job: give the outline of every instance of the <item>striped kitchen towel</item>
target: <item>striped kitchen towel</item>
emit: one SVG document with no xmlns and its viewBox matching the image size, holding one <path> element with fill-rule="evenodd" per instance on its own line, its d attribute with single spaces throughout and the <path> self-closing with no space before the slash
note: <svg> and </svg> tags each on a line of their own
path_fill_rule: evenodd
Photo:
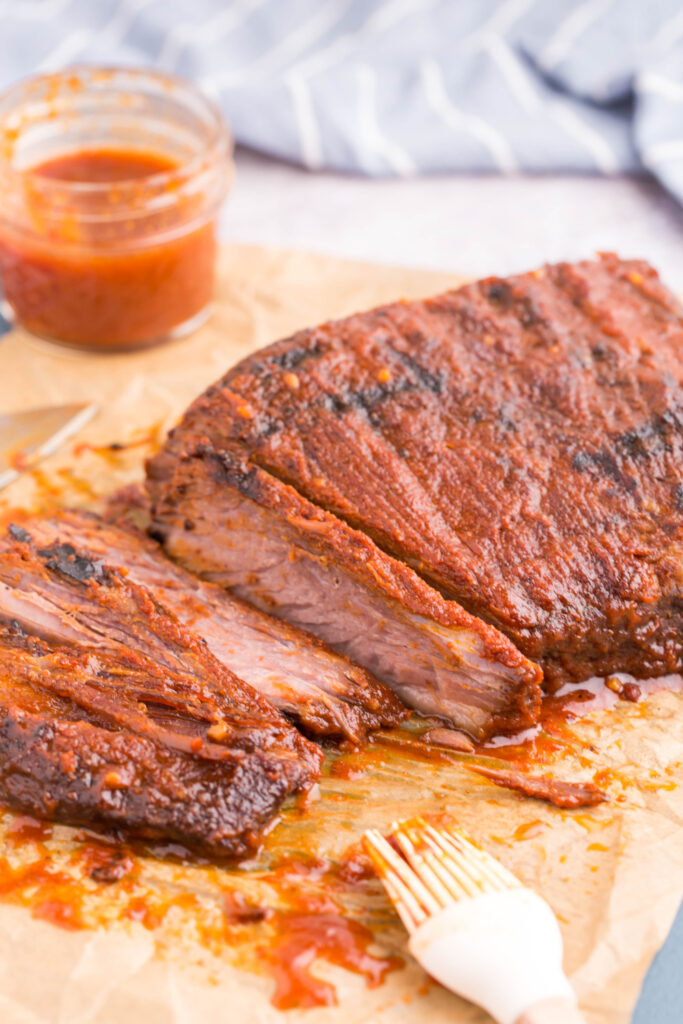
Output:
<svg viewBox="0 0 683 1024">
<path fill-rule="evenodd" d="M 0 0 L 2 30 L 0 80 L 5 85 L 26 74 L 79 62 L 148 64 L 183 74 L 199 83 L 222 107 L 238 142 L 313 169 L 322 167 L 377 176 L 457 171 L 566 171 L 610 173 L 648 168 L 683 203 L 683 5 L 680 0 Z"/>
</svg>

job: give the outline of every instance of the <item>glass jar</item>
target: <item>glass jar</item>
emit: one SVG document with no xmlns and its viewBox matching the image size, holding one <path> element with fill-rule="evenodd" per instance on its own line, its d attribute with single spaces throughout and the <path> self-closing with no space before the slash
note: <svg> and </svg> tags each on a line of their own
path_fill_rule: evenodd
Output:
<svg viewBox="0 0 683 1024">
<path fill-rule="evenodd" d="M 34 78 L 11 88 L 0 97 L 0 273 L 4 295 L 18 321 L 33 334 L 76 347 L 110 351 L 135 349 L 182 336 L 200 325 L 208 316 L 214 287 L 217 213 L 227 191 L 232 168 L 230 137 L 218 109 L 193 86 L 173 76 L 138 69 L 81 67 Z"/>
</svg>

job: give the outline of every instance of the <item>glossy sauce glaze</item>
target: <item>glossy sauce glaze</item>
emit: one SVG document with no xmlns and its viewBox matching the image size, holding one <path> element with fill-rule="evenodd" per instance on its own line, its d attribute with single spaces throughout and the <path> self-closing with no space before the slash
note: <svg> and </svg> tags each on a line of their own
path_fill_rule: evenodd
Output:
<svg viewBox="0 0 683 1024">
<path fill-rule="evenodd" d="M 190 227 L 185 223 L 187 211 L 173 200 L 176 164 L 162 153 L 100 149 L 68 153 L 31 168 L 26 178 L 26 200 L 33 221 L 31 234 L 0 224 L 0 266 L 4 292 L 19 321 L 34 334 L 73 345 L 106 350 L 133 348 L 158 341 L 205 310 L 213 293 L 215 252 L 214 222 L 205 220 Z M 42 191 L 46 183 L 69 186 L 110 186 L 107 194 L 111 207 L 111 232 L 102 213 L 95 228 L 88 220 L 87 198 L 78 199 L 80 206 L 56 216 L 60 195 Z M 168 175 L 167 192 L 170 200 L 163 213 L 155 214 L 154 231 L 150 232 L 149 216 L 143 216 L 147 183 L 160 175 Z M 164 197 L 164 187 L 157 184 L 155 191 Z"/>
</svg>

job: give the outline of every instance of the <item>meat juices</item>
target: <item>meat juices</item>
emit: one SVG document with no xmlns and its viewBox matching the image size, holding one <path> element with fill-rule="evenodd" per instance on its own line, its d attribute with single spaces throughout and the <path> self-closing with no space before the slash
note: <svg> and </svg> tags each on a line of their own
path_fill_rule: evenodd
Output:
<svg viewBox="0 0 683 1024">
<path fill-rule="evenodd" d="M 490 278 L 426 301 L 400 302 L 296 334 L 246 358 L 195 401 L 147 469 L 155 531 L 176 559 L 284 619 L 301 624 L 378 675 L 414 706 L 444 714 L 475 737 L 506 729 L 533 718 L 538 705 L 538 661 L 548 687 L 618 671 L 646 678 L 683 669 L 683 309 L 646 263 L 604 255 L 595 261 L 554 266 L 506 279 Z"/>
</svg>

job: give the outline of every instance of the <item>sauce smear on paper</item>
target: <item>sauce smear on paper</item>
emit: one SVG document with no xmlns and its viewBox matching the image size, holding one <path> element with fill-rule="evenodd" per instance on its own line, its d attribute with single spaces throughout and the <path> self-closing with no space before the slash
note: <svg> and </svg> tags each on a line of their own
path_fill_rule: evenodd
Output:
<svg viewBox="0 0 683 1024">
<path fill-rule="evenodd" d="M 136 923 L 158 936 L 159 951 L 163 951 L 179 921 L 189 922 L 199 943 L 217 957 L 243 946 L 249 953 L 236 962 L 241 968 L 267 974 L 275 984 L 271 1000 L 278 1009 L 335 1005 L 338 1001 L 335 986 L 317 975 L 317 965 L 324 961 L 362 976 L 370 988 L 381 984 L 387 973 L 403 966 L 401 957 L 371 949 L 378 939 L 371 929 L 345 911 L 344 900 L 354 893 L 362 898 L 368 887 L 379 887 L 366 857 L 354 846 L 338 863 L 305 855 L 276 857 L 263 876 L 269 893 L 268 904 L 262 905 L 231 884 L 231 878 L 219 866 L 196 860 L 179 846 L 168 850 L 174 859 L 156 862 L 178 870 L 178 884 L 162 886 L 143 881 L 147 851 L 137 854 L 137 846 L 87 832 L 75 833 L 69 853 L 59 853 L 59 842 L 52 849 L 53 827 L 26 815 L 10 815 L 4 834 L 5 856 L 0 851 L 0 901 L 25 907 L 33 917 L 67 930 L 102 927 L 117 921 Z M 186 887 L 183 870 L 208 871 L 207 879 L 216 899 L 211 907 Z"/>
<path fill-rule="evenodd" d="M 311 905 L 310 912 L 296 912 L 281 915 L 276 926 L 276 937 L 267 954 L 276 987 L 272 1002 L 280 1010 L 337 1004 L 336 991 L 333 985 L 315 976 L 312 969 L 316 960 L 320 959 L 364 976 L 370 988 L 381 984 L 386 973 L 401 966 L 402 962 L 397 956 L 379 957 L 368 951 L 374 940 L 372 932 L 361 923 L 344 918 L 331 901 L 328 907 Z"/>
</svg>

